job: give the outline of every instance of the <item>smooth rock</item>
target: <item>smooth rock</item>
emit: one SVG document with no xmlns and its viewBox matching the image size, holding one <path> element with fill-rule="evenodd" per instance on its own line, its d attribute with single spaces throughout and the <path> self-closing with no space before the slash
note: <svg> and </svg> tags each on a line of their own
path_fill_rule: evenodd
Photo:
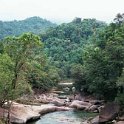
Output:
<svg viewBox="0 0 124 124">
<path fill-rule="evenodd" d="M 39 118 L 40 118 L 41 115 L 44 114 L 51 112 L 58 111 L 67 111 L 71 109 L 67 107 L 59 107 L 51 105 L 47 104 L 49 105 L 33 106 L 35 105 L 27 105 L 15 103 L 13 103 L 10 111 L 10 120 L 12 123 L 16 123 L 21 124 L 25 123 L 29 120 L 35 120 Z M 5 117 L 7 117 L 7 113 L 8 112 L 4 110 L 6 113 L 5 112 Z M 4 111 L 2 110 L 4 109 L 0 109 L 0 110 Z"/>
<path fill-rule="evenodd" d="M 115 124 L 124 124 L 124 121 L 120 121 Z"/>
<path fill-rule="evenodd" d="M 119 105 L 113 102 L 114 103 L 110 103 L 106 104 L 104 108 L 102 109 L 101 110 L 99 116 L 99 122 L 107 122 L 115 119 L 118 113 L 120 108 Z"/>
<path fill-rule="evenodd" d="M 120 117 L 117 119 L 120 121 L 124 121 L 124 115 Z"/>
<path fill-rule="evenodd" d="M 105 102 L 102 100 L 90 100 L 89 102 L 94 105 L 101 105 Z"/>
<path fill-rule="evenodd" d="M 89 111 L 93 112 L 97 110 L 98 113 L 98 106 L 96 105 L 92 105 L 86 110 Z"/>
<path fill-rule="evenodd" d="M 90 121 L 91 123 L 92 124 L 99 124 L 99 116 L 97 116 Z"/>
<path fill-rule="evenodd" d="M 82 124 L 90 124 L 90 122 L 88 122 L 87 120 L 81 123 Z"/>
<path fill-rule="evenodd" d="M 55 100 L 50 103 L 54 104 L 56 106 L 64 106 L 65 105 L 64 101 Z"/>
<path fill-rule="evenodd" d="M 69 107 L 75 108 L 83 110 L 86 109 L 86 110 L 92 105 L 90 103 L 76 100 L 74 100 L 70 105 Z"/>
</svg>

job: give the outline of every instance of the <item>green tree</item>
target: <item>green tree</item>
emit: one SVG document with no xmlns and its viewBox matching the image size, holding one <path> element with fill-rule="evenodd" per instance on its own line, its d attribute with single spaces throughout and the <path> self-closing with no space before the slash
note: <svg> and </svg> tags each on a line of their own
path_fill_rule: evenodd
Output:
<svg viewBox="0 0 124 124">
<path fill-rule="evenodd" d="M 14 64 L 13 71 L 14 75 L 13 79 L 12 84 L 13 89 L 16 89 L 19 80 L 22 76 L 22 74 L 24 78 L 26 75 L 26 73 L 24 72 L 28 71 L 28 66 L 30 62 L 30 61 L 38 59 L 37 55 L 38 53 L 39 48 L 43 47 L 42 46 L 42 44 L 39 37 L 33 34 L 29 33 L 25 34 L 21 35 L 23 36 L 17 37 L 9 37 L 5 39 L 4 40 L 4 45 L 5 53 L 7 53 L 11 58 Z"/>
<path fill-rule="evenodd" d="M 44 66 L 46 62 L 44 53 L 43 55 L 43 45 L 39 37 L 38 36 L 31 33 L 27 33 L 17 37 L 8 37 L 6 38 L 1 42 L 2 46 L 2 51 L 0 54 L 0 72 L 1 70 L 0 77 L 0 92 L 1 94 L 0 99 L 0 103 L 1 107 L 7 100 L 8 106 L 8 117 L 7 122 L 10 123 L 10 109 L 12 104 L 13 103 L 8 101 L 16 98 L 25 93 L 27 94 L 31 92 L 32 90 L 29 82 L 31 82 L 33 77 L 37 83 L 33 82 L 32 86 L 39 87 L 37 88 L 42 87 L 42 89 L 48 89 L 49 86 L 49 89 L 51 85 L 50 82 L 51 81 L 50 78 L 46 75 L 49 75 L 43 70 L 45 69 Z M 30 79 L 29 77 L 30 74 Z M 39 78 L 40 76 L 40 80 Z"/>
<path fill-rule="evenodd" d="M 118 93 L 116 99 L 115 98 L 116 102 L 118 102 L 120 104 L 121 108 L 121 114 L 124 114 L 124 69 L 123 67 L 123 71 L 120 77 L 118 77 L 117 83 L 118 89 Z"/>
<path fill-rule="evenodd" d="M 76 88 L 76 90 L 83 94 L 87 92 L 87 90 L 88 86 L 87 88 L 86 78 L 85 71 L 83 67 L 83 65 L 79 64 L 73 64 L 70 70 L 72 80 L 73 78 L 75 82 L 74 85 Z"/>
<path fill-rule="evenodd" d="M 112 76 L 113 71 L 113 67 L 110 62 L 109 58 L 105 51 L 100 49 L 99 47 L 93 46 L 89 46 L 84 53 L 84 66 L 86 74 L 86 79 L 88 90 L 91 94 L 92 93 L 101 98 L 104 98 L 108 100 L 112 99 L 112 101 L 115 97 L 117 92 L 116 82 L 115 77 Z"/>
<path fill-rule="evenodd" d="M 13 90 L 11 85 L 13 77 L 13 75 L 14 75 L 12 71 L 13 67 L 13 63 L 14 64 L 11 59 L 7 54 L 0 54 L 0 95 L 1 93 L 0 98 L 0 107 L 2 107 L 2 106 L 5 102 L 6 101 L 11 100 L 9 99 L 13 99 L 14 95 L 13 97 Z"/>
<path fill-rule="evenodd" d="M 3 39 L 8 36 L 18 36 L 22 34 L 22 33 L 31 32 L 37 34 L 38 34 L 45 31 L 49 28 L 51 27 L 55 27 L 57 25 L 45 19 L 43 19 L 39 17 L 34 16 L 36 17 L 31 17 L 24 20 L 22 20 L 16 21 L 18 20 L 10 21 L 0 21 L 0 39 Z"/>
<path fill-rule="evenodd" d="M 44 43 L 45 49 L 46 50 L 44 50 L 48 57 L 50 61 L 50 63 L 53 67 L 53 65 L 58 68 L 61 69 L 61 72 L 64 72 L 65 76 L 63 74 L 63 78 L 70 78 L 70 73 L 71 65 L 76 64 L 82 64 L 82 59 L 83 47 L 88 43 L 90 44 L 92 41 L 94 33 L 94 25 L 95 27 L 95 34 L 97 35 L 99 31 L 104 29 L 106 25 L 105 23 L 98 21 L 94 19 L 85 19 L 81 21 L 81 19 L 80 18 L 76 18 L 78 19 L 69 23 L 60 25 L 54 28 L 49 29 L 49 30 L 42 34 L 41 33 L 41 37 Z"/>
<path fill-rule="evenodd" d="M 109 100 L 114 100 L 117 94 L 117 90 L 118 88 L 117 83 L 118 79 L 122 74 L 124 66 L 124 23 L 122 20 L 121 24 L 116 23 L 112 23 L 108 26 L 106 28 L 104 31 L 100 32 L 97 38 L 96 37 L 93 43 L 92 41 L 92 44 L 86 46 L 83 52 L 83 67 L 85 75 L 85 79 L 84 81 L 86 85 L 82 84 L 84 83 L 79 83 L 80 86 L 85 87 L 87 86 L 87 91 L 98 96 L 99 97 Z"/>
</svg>

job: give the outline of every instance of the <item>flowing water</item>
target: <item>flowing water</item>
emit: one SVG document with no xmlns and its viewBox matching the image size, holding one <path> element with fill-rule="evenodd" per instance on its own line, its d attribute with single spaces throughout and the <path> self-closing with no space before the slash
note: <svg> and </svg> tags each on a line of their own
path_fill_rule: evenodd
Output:
<svg viewBox="0 0 124 124">
<path fill-rule="evenodd" d="M 90 117 L 93 117 L 97 115 L 93 113 L 89 113 L 81 111 L 76 111 L 72 110 L 70 111 L 64 111 L 49 113 L 42 116 L 39 120 L 35 122 L 29 123 L 27 124 L 80 124 L 84 121 Z"/>
</svg>

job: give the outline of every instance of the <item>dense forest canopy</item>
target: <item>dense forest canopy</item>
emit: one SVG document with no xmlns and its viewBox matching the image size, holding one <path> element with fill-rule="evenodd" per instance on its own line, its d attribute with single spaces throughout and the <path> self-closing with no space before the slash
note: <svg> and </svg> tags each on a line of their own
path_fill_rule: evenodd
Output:
<svg viewBox="0 0 124 124">
<path fill-rule="evenodd" d="M 85 19 L 81 21 L 81 19 L 79 18 L 77 18 L 72 21 L 72 22 L 65 24 L 60 25 L 55 28 L 52 28 L 45 32 L 46 33 L 41 34 L 42 42 L 43 40 L 45 48 L 44 50 L 47 55 L 51 65 L 53 65 L 58 68 L 59 68 L 60 71 L 59 72 L 61 76 L 59 77 L 64 78 L 68 78 L 71 76 L 70 71 L 74 64 L 82 64 L 83 62 L 82 58 L 83 48 L 86 44 L 91 44 L 91 41 L 92 43 L 94 39 L 94 35 L 97 35 L 99 31 L 102 31 L 107 25 L 104 23 L 100 21 L 98 21 L 94 19 Z"/>
<path fill-rule="evenodd" d="M 43 19 L 39 17 L 31 17 L 24 20 L 18 21 L 17 20 L 11 21 L 0 21 L 0 39 L 1 39 L 7 36 L 13 36 L 13 35 L 17 36 L 23 34 L 21 33 L 31 32 L 37 34 L 41 33 L 42 32 L 51 27 L 55 27 L 57 25 L 45 19 Z"/>
<path fill-rule="evenodd" d="M 12 33 L 6 34 L 10 32 L 4 32 L 4 26 L 0 31 L 4 34 L 2 34 L 1 38 L 8 35 L 17 35 L 21 33 L 22 32 L 29 31 L 40 34 L 39 36 L 32 33 L 27 33 L 20 36 L 12 37 L 7 37 L 0 41 L 0 73 L 0 88 L 0 92 L 6 91 L 7 92 L 5 96 L 1 96 L 0 101 L 2 105 L 5 97 L 9 99 L 12 98 L 9 93 L 15 92 L 18 88 L 20 94 L 24 92 L 22 89 L 26 89 L 30 90 L 33 88 L 37 88 L 43 91 L 48 91 L 54 86 L 61 80 L 70 79 L 74 79 L 75 83 L 76 90 L 84 94 L 90 94 L 95 95 L 98 99 L 114 100 L 115 98 L 122 103 L 124 103 L 124 95 L 122 94 L 123 90 L 124 80 L 123 76 L 124 74 L 124 14 L 118 14 L 114 20 L 114 22 L 107 25 L 106 23 L 92 19 L 84 19 L 82 20 L 79 18 L 74 19 L 72 22 L 54 27 L 42 32 L 39 23 L 44 22 L 44 26 L 47 23 L 42 20 L 36 23 L 35 28 L 30 26 L 40 18 L 31 18 L 31 21 L 27 22 L 30 18 L 24 21 L 21 28 L 21 32 L 20 33 L 20 29 L 16 28 L 11 25 L 16 33 L 10 31 Z M 26 28 L 25 24 L 28 24 L 30 28 Z M 25 87 L 21 88 L 20 84 Z M 50 22 L 47 26 L 50 24 L 55 25 Z M 7 30 L 9 26 L 6 25 Z M 118 92 L 119 87 L 121 90 Z M 0 23 L 3 24 L 3 22 Z"/>
</svg>

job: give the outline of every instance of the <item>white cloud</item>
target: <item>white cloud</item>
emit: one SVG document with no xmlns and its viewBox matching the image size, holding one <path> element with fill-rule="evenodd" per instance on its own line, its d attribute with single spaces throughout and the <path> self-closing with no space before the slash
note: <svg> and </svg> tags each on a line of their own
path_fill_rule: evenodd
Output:
<svg viewBox="0 0 124 124">
<path fill-rule="evenodd" d="M 100 20 L 107 21 L 109 21 L 113 19 L 118 12 L 123 13 L 124 11 L 124 6 L 123 8 L 124 2 L 123 0 L 0 0 L 0 20 L 8 20 L 19 19 L 23 19 L 27 17 L 34 16 L 38 16 L 49 19 L 49 20 L 62 21 L 71 21 L 74 17 L 91 18 L 96 18 Z"/>
</svg>

